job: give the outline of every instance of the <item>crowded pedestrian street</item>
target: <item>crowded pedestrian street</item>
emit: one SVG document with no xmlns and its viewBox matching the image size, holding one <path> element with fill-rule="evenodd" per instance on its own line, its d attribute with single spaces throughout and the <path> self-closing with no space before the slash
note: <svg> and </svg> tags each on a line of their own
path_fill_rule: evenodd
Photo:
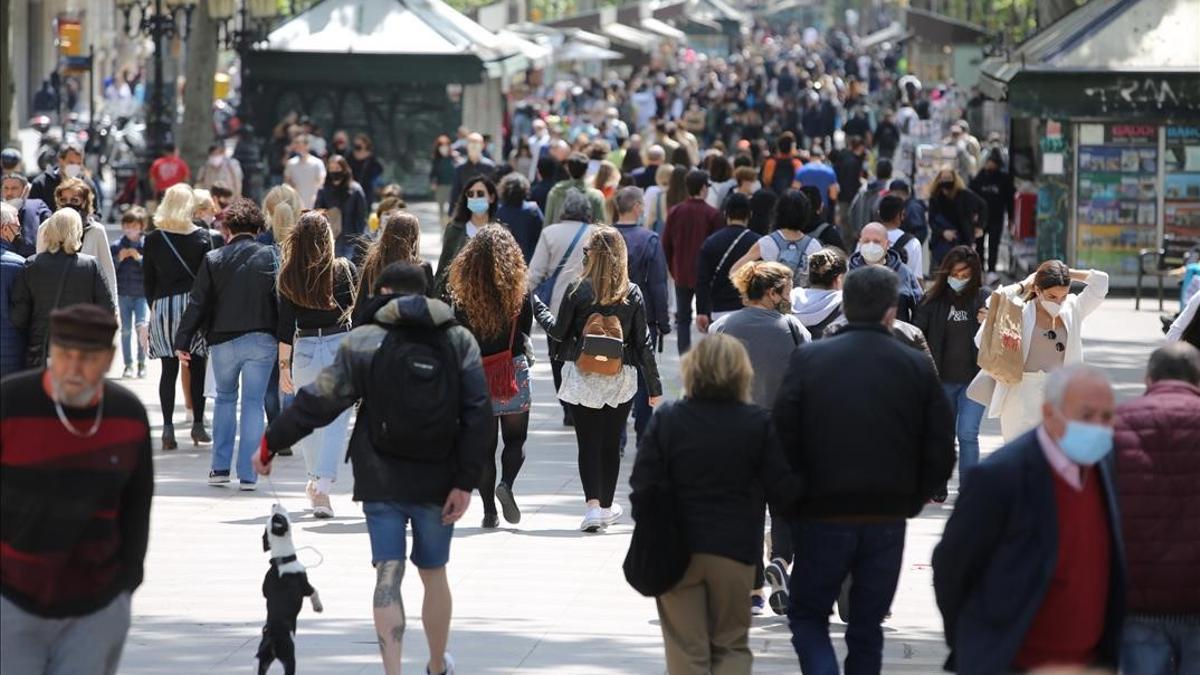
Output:
<svg viewBox="0 0 1200 675">
<path fill-rule="evenodd" d="M 13 0 L 0 16 L 0 675 L 312 674 L 800 675 L 1200 675 L 1200 49 L 1200 0 L 155 0 Z"/>
<path fill-rule="evenodd" d="M 381 673 L 371 620 L 363 615 L 374 585 L 369 573 L 370 552 L 362 510 L 350 501 L 350 481 L 338 482 L 333 495 L 335 519 L 313 519 L 304 496 L 304 467 L 300 456 L 282 458 L 270 482 L 253 494 L 211 487 L 196 479 L 208 471 L 210 450 L 184 442 L 169 455 L 155 449 L 156 488 L 145 581 L 133 604 L 134 617 L 120 672 L 150 675 L 165 672 L 239 672 L 251 668 L 261 624 L 262 519 L 276 495 L 294 519 L 296 546 L 316 549 L 300 552 L 311 582 L 326 600 L 323 614 L 302 613 L 296 648 L 305 673 Z M 534 365 L 533 409 L 526 463 L 520 480 L 522 523 L 485 531 L 478 526 L 484 512 L 476 498 L 455 531 L 454 557 L 448 569 L 456 605 L 451 647 L 461 673 L 664 674 L 659 622 L 652 602 L 629 588 L 620 571 L 633 527 L 627 522 L 614 526 L 600 539 L 578 531 L 579 479 L 575 463 L 575 441 L 554 401 L 548 363 Z M 927 505 L 910 524 L 899 585 L 884 631 L 884 673 L 937 673 L 947 652 L 933 594 L 931 557 L 957 493 L 957 481 L 952 481 L 948 503 Z M 1084 345 L 1090 362 L 1111 376 L 1120 401 L 1141 394 L 1146 359 L 1163 338 L 1154 312 L 1133 312 L 1132 299 L 1116 299 L 1097 311 Z M 796 665 L 785 616 L 755 616 L 749 638 L 757 673 L 795 673 Z M 441 240 L 432 203 L 412 205 L 424 223 L 421 248 L 427 260 L 436 260 Z M 678 360 L 669 341 L 660 362 L 668 397 L 679 396 Z M 156 418 L 156 372 L 145 380 L 124 380 Z M 997 423 L 989 421 L 980 430 L 984 456 L 1002 445 Z M 617 501 L 627 501 L 631 453 L 623 460 Z M 406 606 L 420 608 L 421 588 L 413 584 L 404 589 Z M 405 667 L 420 671 L 425 652 L 418 648 L 405 655 Z M 410 616 L 409 640 L 421 645 L 419 612 Z M 831 632 L 842 655 L 844 626 L 834 618 Z M 860 410 L 863 423 L 870 423 L 870 410 Z M 119 363 L 109 377 L 120 378 Z"/>
</svg>

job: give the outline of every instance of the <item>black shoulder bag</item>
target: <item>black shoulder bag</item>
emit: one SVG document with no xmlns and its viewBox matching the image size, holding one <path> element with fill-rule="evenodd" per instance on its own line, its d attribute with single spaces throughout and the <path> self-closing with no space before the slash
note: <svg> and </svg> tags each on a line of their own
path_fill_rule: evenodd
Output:
<svg viewBox="0 0 1200 675">
<path fill-rule="evenodd" d="M 661 458 L 661 477 L 658 482 L 635 494 L 632 498 L 637 500 L 638 518 L 635 523 L 629 549 L 623 564 L 624 575 L 629 585 L 645 597 L 657 597 L 667 592 L 683 578 L 691 557 L 685 533 L 680 523 L 677 495 L 670 477 L 669 442 L 669 409 L 658 411 Z"/>
</svg>

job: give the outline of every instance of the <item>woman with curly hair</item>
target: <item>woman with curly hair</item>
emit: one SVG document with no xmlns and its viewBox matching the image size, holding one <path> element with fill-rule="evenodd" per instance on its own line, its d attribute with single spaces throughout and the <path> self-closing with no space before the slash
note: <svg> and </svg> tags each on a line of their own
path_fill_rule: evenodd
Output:
<svg viewBox="0 0 1200 675">
<path fill-rule="evenodd" d="M 333 364 L 339 348 L 350 329 L 350 314 L 354 296 L 354 269 L 346 258 L 337 256 L 332 229 L 325 215 L 316 210 L 303 214 L 282 245 L 281 265 L 278 280 L 279 391 L 292 396 L 297 389 L 313 382 L 324 368 Z M 318 429 L 300 441 L 308 476 L 306 491 L 315 518 L 332 518 L 333 514 L 330 498 L 332 483 L 336 482 L 341 455 L 346 445 L 351 410 L 346 410 L 327 426 Z"/>
<path fill-rule="evenodd" d="M 505 520 L 512 524 L 519 523 L 521 515 L 511 490 L 525 458 L 524 449 L 528 429 L 530 401 L 529 364 L 526 341 L 532 330 L 532 309 L 527 301 L 526 266 L 521 249 L 509 231 L 500 225 L 486 225 L 471 238 L 450 266 L 448 287 L 459 323 L 470 330 L 478 342 L 491 395 L 494 418 L 491 458 L 486 462 L 479 488 L 484 507 L 483 529 L 496 528 L 499 523 L 495 502 L 499 496 Z M 497 430 L 503 439 L 500 482 L 496 483 Z"/>
<path fill-rule="evenodd" d="M 369 322 L 373 315 L 369 308 L 373 305 L 370 301 L 374 284 L 382 270 L 392 263 L 400 262 L 420 266 L 426 274 L 426 296 L 432 297 L 434 278 L 431 265 L 421 259 L 419 251 L 420 233 L 419 219 L 414 214 L 404 211 L 393 211 L 382 215 L 383 224 L 378 238 L 370 244 L 362 266 L 356 300 L 354 305 L 353 324 L 357 326 Z"/>
</svg>

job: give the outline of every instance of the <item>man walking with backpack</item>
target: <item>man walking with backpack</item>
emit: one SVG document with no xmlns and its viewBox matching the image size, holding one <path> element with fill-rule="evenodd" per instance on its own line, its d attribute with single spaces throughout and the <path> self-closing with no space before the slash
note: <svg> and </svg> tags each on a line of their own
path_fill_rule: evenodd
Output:
<svg viewBox="0 0 1200 675">
<path fill-rule="evenodd" d="M 489 446 L 492 411 L 478 346 L 468 329 L 455 324 L 453 310 L 441 301 L 424 297 L 426 282 L 422 268 L 396 262 L 380 273 L 367 314 L 372 322 L 354 329 L 341 345 L 336 360 L 315 382 L 301 389 L 295 400 L 268 428 L 253 463 L 260 474 L 269 474 L 275 449 L 291 446 L 317 428 L 330 424 L 342 411 L 362 401 L 347 453 L 353 458 L 354 501 L 362 501 L 378 580 L 374 594 L 374 621 L 386 675 L 399 675 L 405 619 L 401 590 L 406 554 L 406 530 L 410 521 L 413 531 L 411 560 L 418 569 L 425 591 L 422 619 L 430 651 L 427 673 L 453 673 L 453 662 L 446 650 L 451 616 L 451 597 L 446 574 L 453 525 L 466 512 L 472 490 L 478 485 Z"/>
<path fill-rule="evenodd" d="M 898 252 L 902 261 L 912 275 L 920 283 L 924 278 L 923 247 L 915 235 L 905 232 L 901 227 L 905 213 L 905 202 L 899 197 L 887 194 L 879 202 L 878 211 L 881 224 L 886 228 L 889 242 L 889 248 Z"/>
</svg>

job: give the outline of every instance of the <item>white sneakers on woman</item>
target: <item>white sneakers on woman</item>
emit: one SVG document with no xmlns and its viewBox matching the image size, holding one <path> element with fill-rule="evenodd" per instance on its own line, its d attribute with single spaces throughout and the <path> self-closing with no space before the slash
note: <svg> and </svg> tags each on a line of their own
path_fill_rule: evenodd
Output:
<svg viewBox="0 0 1200 675">
<path fill-rule="evenodd" d="M 611 507 L 607 508 L 592 507 L 587 509 L 583 520 L 580 527 L 581 531 L 591 533 L 595 533 L 605 529 L 619 520 L 623 514 L 623 508 L 618 504 L 614 502 Z"/>
</svg>

